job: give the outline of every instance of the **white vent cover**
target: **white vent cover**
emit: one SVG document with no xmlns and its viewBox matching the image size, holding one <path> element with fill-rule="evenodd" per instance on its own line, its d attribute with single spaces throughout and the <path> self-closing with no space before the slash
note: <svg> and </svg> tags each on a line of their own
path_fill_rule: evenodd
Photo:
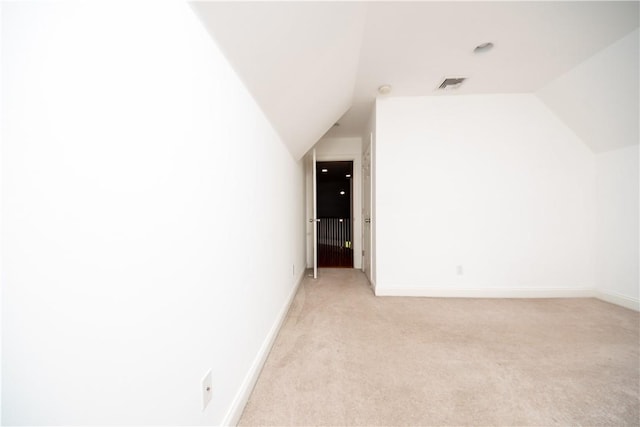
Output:
<svg viewBox="0 0 640 427">
<path fill-rule="evenodd" d="M 466 77 L 446 77 L 442 82 L 438 88 L 438 89 L 442 90 L 446 90 L 455 89 L 459 88 L 466 79 Z"/>
</svg>

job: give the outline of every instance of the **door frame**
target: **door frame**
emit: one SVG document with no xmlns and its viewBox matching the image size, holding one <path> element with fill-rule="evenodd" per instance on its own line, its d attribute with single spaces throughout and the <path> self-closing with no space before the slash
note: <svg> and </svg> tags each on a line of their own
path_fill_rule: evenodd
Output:
<svg viewBox="0 0 640 427">
<path fill-rule="evenodd" d="M 371 226 L 372 188 L 371 157 L 371 145 L 369 144 L 363 149 L 362 156 L 363 160 L 362 165 L 362 217 L 363 221 L 362 226 L 362 244 L 363 248 L 362 253 L 362 269 L 371 283 L 371 255 L 372 237 Z M 368 153 L 368 174 L 369 178 L 368 189 L 366 185 L 365 175 L 365 164 L 364 160 L 367 156 Z M 367 192 L 368 194 L 368 207 L 367 204 Z"/>
<path fill-rule="evenodd" d="M 368 228 L 369 234 L 369 251 L 367 255 L 369 263 L 369 270 L 364 272 L 368 278 L 375 295 L 376 283 L 376 218 L 375 188 L 376 184 L 375 169 L 375 132 L 370 131 L 368 143 L 363 140 L 362 153 L 363 159 L 367 149 L 369 152 L 369 218 L 370 219 Z M 364 223 L 365 218 L 364 195 L 364 178 L 362 181 L 362 200 L 363 204 L 362 211 L 363 224 L 362 225 L 362 243 L 364 246 L 364 234 L 366 230 Z M 363 257 L 363 268 L 364 266 L 364 255 Z"/>
<path fill-rule="evenodd" d="M 352 226 L 352 237 L 354 258 L 353 261 L 354 269 L 362 269 L 362 190 L 362 154 L 358 155 L 354 154 L 334 155 L 324 155 L 317 153 L 315 158 L 316 162 L 353 161 L 352 184 L 352 210 L 351 214 Z M 312 197 L 310 193 L 315 193 L 315 188 L 307 192 L 308 197 Z M 309 198 L 306 205 L 311 206 L 311 201 Z M 307 248 L 311 247 L 308 241 Z M 315 163 L 311 166 L 315 169 Z"/>
<path fill-rule="evenodd" d="M 355 227 L 354 221 L 358 213 L 356 210 L 356 199 L 355 197 L 356 187 L 355 179 L 356 173 L 355 169 L 356 165 L 355 161 L 351 159 L 345 160 L 323 160 L 319 158 L 316 161 L 316 214 L 319 216 L 320 204 L 317 198 L 319 193 L 320 181 L 324 174 L 317 172 L 328 166 L 331 170 L 331 164 L 340 163 L 351 163 L 351 177 L 345 183 L 349 189 L 349 218 L 351 259 L 350 266 L 342 265 L 335 265 L 336 268 L 356 268 L 357 263 L 356 258 L 361 255 L 356 252 L 356 242 L 363 237 L 357 233 L 361 233 Z M 344 238 L 344 236 L 338 236 L 338 234 L 344 232 L 345 228 L 340 228 L 337 223 L 332 226 L 323 227 L 323 218 L 318 217 L 318 237 L 316 244 L 320 243 L 321 229 L 330 234 L 332 238 Z M 319 246 L 315 246 L 318 248 L 318 258 L 320 253 Z M 330 264 L 327 268 L 333 268 Z M 326 219 L 331 221 L 331 217 Z M 346 261 L 346 256 L 343 261 Z"/>
<path fill-rule="evenodd" d="M 306 270 L 312 269 L 310 277 L 317 278 L 317 227 L 316 196 L 316 151 L 314 147 L 304 156 L 305 192 L 305 223 L 306 237 L 305 241 L 306 253 Z"/>
</svg>

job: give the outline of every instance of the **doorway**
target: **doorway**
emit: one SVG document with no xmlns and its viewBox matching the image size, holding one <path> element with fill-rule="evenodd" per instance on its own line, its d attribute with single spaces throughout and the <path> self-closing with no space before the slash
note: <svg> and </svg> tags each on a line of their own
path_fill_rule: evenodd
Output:
<svg viewBox="0 0 640 427">
<path fill-rule="evenodd" d="M 348 161 L 316 162 L 317 218 L 317 251 L 318 267 L 336 267 L 353 268 L 353 218 L 352 214 L 353 198 L 353 161 Z"/>
</svg>

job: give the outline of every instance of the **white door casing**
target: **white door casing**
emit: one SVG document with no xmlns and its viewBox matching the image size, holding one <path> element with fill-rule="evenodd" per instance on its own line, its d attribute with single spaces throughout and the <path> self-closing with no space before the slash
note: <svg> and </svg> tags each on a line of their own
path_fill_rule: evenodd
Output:
<svg viewBox="0 0 640 427">
<path fill-rule="evenodd" d="M 317 161 L 316 156 L 316 149 L 314 148 L 312 152 L 312 184 L 313 192 L 312 196 L 313 216 L 311 220 L 312 224 L 313 242 L 313 275 L 314 279 L 317 279 L 317 229 L 318 229 L 317 224 L 317 176 L 316 165 Z"/>
<path fill-rule="evenodd" d="M 371 283 L 371 241 L 371 203 L 372 199 L 371 170 L 371 148 L 372 144 L 370 143 L 363 152 L 362 169 L 363 194 L 362 215 L 362 240 L 363 244 L 362 257 L 362 268 Z M 371 135 L 371 142 L 373 139 L 373 135 Z"/>
</svg>

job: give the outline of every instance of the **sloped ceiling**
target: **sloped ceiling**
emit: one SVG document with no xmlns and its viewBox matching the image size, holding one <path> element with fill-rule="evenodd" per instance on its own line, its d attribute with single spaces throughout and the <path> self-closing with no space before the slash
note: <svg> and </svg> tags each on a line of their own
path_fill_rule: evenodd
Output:
<svg viewBox="0 0 640 427">
<path fill-rule="evenodd" d="M 444 76 L 464 76 L 469 78 L 461 88 L 447 94 L 502 93 L 534 93 L 638 27 L 638 2 L 587 1 L 583 2 L 457 2 L 250 2 L 194 3 L 193 7 L 227 56 L 294 156 L 299 159 L 321 136 L 356 136 L 361 134 L 381 84 L 390 84 L 393 88 L 391 96 L 435 96 L 444 94 L 436 89 Z M 473 54 L 474 47 L 490 40 L 496 47 L 483 54 Z M 332 127 L 337 120 L 341 126 Z"/>
<path fill-rule="evenodd" d="M 637 29 L 551 82 L 536 93 L 540 99 L 596 153 L 607 151 L 640 143 L 639 123 L 640 119 L 640 31 Z"/>
<path fill-rule="evenodd" d="M 195 2 L 192 6 L 227 57 L 294 157 L 299 160 L 351 105 L 364 26 L 365 8 L 363 3 L 229 2 Z"/>
</svg>

